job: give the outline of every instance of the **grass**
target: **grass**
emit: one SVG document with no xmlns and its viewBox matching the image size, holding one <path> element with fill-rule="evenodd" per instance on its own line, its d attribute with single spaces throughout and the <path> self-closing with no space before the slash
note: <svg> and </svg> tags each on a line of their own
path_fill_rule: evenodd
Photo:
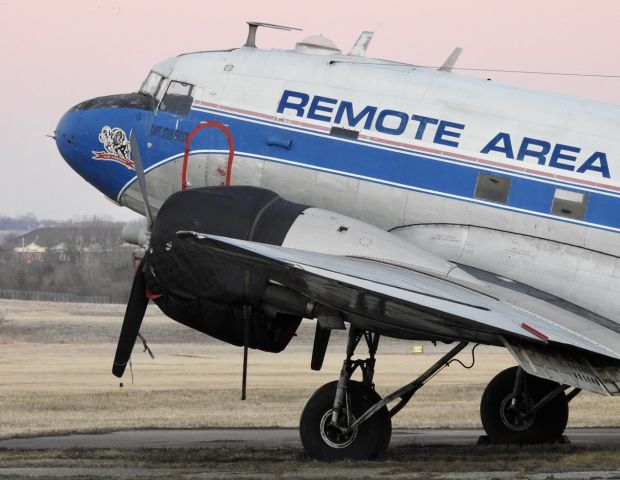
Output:
<svg viewBox="0 0 620 480">
<path fill-rule="evenodd" d="M 190 473 L 208 472 L 211 478 L 226 478 L 232 474 L 239 477 L 251 474 L 260 479 L 270 475 L 274 478 L 351 478 L 355 472 L 355 478 L 400 478 L 417 473 L 421 474 L 419 478 L 459 478 L 463 472 L 477 472 L 477 478 L 493 478 L 495 472 L 516 472 L 523 476 L 540 473 L 585 472 L 589 476 L 594 472 L 617 471 L 620 461 L 620 449 L 597 447 L 579 447 L 568 445 L 539 447 L 503 447 L 495 446 L 479 447 L 439 447 L 393 448 L 376 462 L 353 462 L 345 461 L 326 463 L 311 461 L 298 449 L 290 448 L 273 449 L 227 448 L 180 449 L 92 450 L 0 451 L 0 464 L 6 468 L 41 467 L 59 468 L 65 466 L 97 469 L 144 468 L 151 472 L 150 478 L 184 478 Z M 486 471 L 490 476 L 481 474 Z"/>
<path fill-rule="evenodd" d="M 0 330 L 0 438 L 57 433 L 100 431 L 133 428 L 177 428 L 267 426 L 296 427 L 306 397 L 320 385 L 336 378 L 342 362 L 345 337 L 334 334 L 322 372 L 311 372 L 309 366 L 313 324 L 304 324 L 289 349 L 278 355 L 250 352 L 248 400 L 240 402 L 241 350 L 220 343 L 167 320 L 150 308 L 142 330 L 156 354 L 155 362 L 136 348 L 133 358 L 134 384 L 128 372 L 121 381 L 111 375 L 111 364 L 124 307 L 0 301 L 0 311 L 5 315 Z M 377 462 L 349 462 L 319 463 L 306 458 L 300 448 L 254 449 L 234 445 L 229 448 L 104 450 L 0 450 L 0 478 L 6 468 L 16 468 L 7 478 L 45 478 L 46 473 L 33 473 L 30 468 L 49 468 L 50 477 L 58 478 L 64 468 L 81 468 L 78 478 L 144 478 L 161 479 L 212 478 L 341 479 L 408 478 L 461 479 L 467 471 L 470 478 L 498 478 L 505 472 L 517 472 L 513 478 L 526 478 L 533 474 L 543 474 L 543 478 L 554 478 L 555 472 L 585 472 L 573 478 L 591 477 L 594 472 L 617 471 L 620 467 L 620 449 L 566 445 L 538 447 L 499 447 L 495 446 L 390 448 Z M 444 370 L 417 394 L 407 408 L 393 419 L 394 427 L 479 427 L 479 399 L 487 382 L 500 370 L 515 363 L 503 349 L 480 348 L 475 368 L 466 371 L 456 365 Z M 411 343 L 382 339 L 376 374 L 377 389 L 383 395 L 404 384 L 427 368 L 449 347 L 424 345 L 424 355 L 411 355 Z M 583 393 L 571 403 L 570 426 L 619 426 L 618 399 Z"/>
<path fill-rule="evenodd" d="M 323 370 L 313 373 L 309 368 L 313 324 L 304 325 L 289 349 L 278 355 L 250 352 L 248 400 L 240 402 L 241 349 L 217 342 L 164 318 L 154 310 L 150 310 L 142 329 L 156 355 L 154 362 L 137 347 L 133 357 L 134 384 L 128 371 L 121 381 L 111 375 L 111 364 L 123 310 L 123 306 L 93 306 L 9 301 L 1 300 L 0 311 L 6 312 L 7 319 L 0 333 L 0 438 L 55 433 L 80 432 L 133 428 L 170 428 L 267 426 L 296 427 L 305 399 L 319 386 L 336 378 L 341 367 L 344 337 L 338 335 L 330 345 Z M 480 347 L 476 366 L 470 371 L 455 365 L 444 370 L 417 394 L 406 408 L 393 419 L 394 427 L 479 427 L 479 399 L 488 381 L 500 370 L 515 363 L 506 350 Z M 384 395 L 411 380 L 434 362 L 448 347 L 433 348 L 425 344 L 425 354 L 410 354 L 411 343 L 386 340 L 381 343 L 375 380 L 379 393 Z M 583 393 L 571 403 L 570 426 L 620 426 L 618 399 Z"/>
</svg>

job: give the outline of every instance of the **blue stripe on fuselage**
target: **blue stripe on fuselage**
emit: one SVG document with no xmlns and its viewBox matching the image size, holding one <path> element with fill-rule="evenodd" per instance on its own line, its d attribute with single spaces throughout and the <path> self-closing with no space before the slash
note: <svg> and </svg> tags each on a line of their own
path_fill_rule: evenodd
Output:
<svg viewBox="0 0 620 480">
<path fill-rule="evenodd" d="M 273 161 L 281 161 L 316 170 L 331 171 L 339 174 L 371 181 L 479 203 L 549 217 L 555 189 L 562 188 L 586 193 L 588 197 L 586 216 L 582 222 L 555 216 L 550 216 L 559 221 L 579 223 L 610 230 L 620 229 L 620 196 L 607 192 L 603 193 L 562 182 L 557 183 L 514 175 L 478 165 L 465 165 L 436 155 L 370 145 L 366 142 L 346 140 L 296 126 L 278 125 L 268 121 L 253 120 L 234 114 L 194 109 L 185 119 L 159 112 L 147 130 L 146 141 L 153 143 L 149 155 L 143 155 L 147 169 L 163 159 L 171 160 L 182 155 L 185 135 L 200 122 L 213 119 L 229 126 L 235 142 L 235 151 Z M 477 177 L 481 170 L 512 178 L 512 184 L 507 205 L 489 203 L 473 198 Z M 192 150 L 226 150 L 228 146 L 225 138 L 218 130 L 208 129 L 200 132 L 192 141 Z M 114 181 L 114 186 L 107 184 L 105 193 L 116 199 L 132 183 L 133 173 L 129 174 L 119 166 Z M 290 150 L 267 144 L 267 136 L 292 141 Z M 112 124 L 109 117 L 103 123 Z"/>
<path fill-rule="evenodd" d="M 458 197 L 462 200 L 472 201 L 479 172 L 494 171 L 478 165 L 464 165 L 452 162 L 438 161 L 429 155 L 384 148 L 374 148 L 363 142 L 346 140 L 308 130 L 275 125 L 262 121 L 252 121 L 232 115 L 194 111 L 191 115 L 198 120 L 216 120 L 228 125 L 235 140 L 235 150 L 271 158 L 275 157 L 311 168 L 340 172 L 346 175 L 418 190 L 424 190 L 440 195 Z M 620 229 L 620 197 L 611 193 L 587 192 L 577 186 L 564 183 L 559 185 L 544 181 L 494 172 L 495 175 L 510 177 L 512 182 L 507 205 L 491 204 L 498 207 L 522 210 L 535 214 L 550 215 L 555 188 L 561 188 L 586 193 L 589 198 L 584 222 L 603 228 Z M 219 142 L 213 144 L 196 138 L 191 149 L 224 149 L 228 146 L 222 136 Z M 292 141 L 290 150 L 268 145 L 265 139 L 269 136 Z M 553 216 L 559 220 L 578 223 L 571 219 Z"/>
<path fill-rule="evenodd" d="M 602 185 L 598 186 L 595 182 L 566 181 L 560 178 L 547 176 L 525 171 L 521 168 L 513 168 L 507 163 L 503 166 L 499 165 L 497 159 L 491 164 L 478 162 L 472 157 L 468 161 L 443 152 L 434 153 L 413 145 L 403 144 L 395 144 L 375 139 L 366 139 L 360 136 L 354 143 L 372 148 L 401 152 L 409 155 L 413 154 L 426 158 L 434 159 L 438 161 L 453 163 L 480 170 L 497 172 L 513 177 L 521 177 L 549 183 L 559 186 L 563 186 L 571 189 L 575 188 L 586 191 L 593 191 L 616 196 L 620 195 L 617 190 L 615 191 Z M 308 133 L 342 141 L 348 141 L 341 137 L 331 136 L 325 131 L 314 129 L 280 120 L 264 120 L 248 114 L 232 113 L 226 110 L 218 110 L 210 107 L 196 106 L 194 110 L 228 118 L 235 118 L 274 127 L 280 129 L 286 129 Z"/>
</svg>

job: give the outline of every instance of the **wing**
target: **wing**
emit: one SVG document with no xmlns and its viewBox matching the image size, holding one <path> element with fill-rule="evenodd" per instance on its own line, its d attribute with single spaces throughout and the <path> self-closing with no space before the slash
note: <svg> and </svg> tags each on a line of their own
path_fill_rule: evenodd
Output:
<svg viewBox="0 0 620 480">
<path fill-rule="evenodd" d="M 226 257 L 229 261 L 266 272 L 271 280 L 296 291 L 311 299 L 341 312 L 346 320 L 362 328 L 395 337 L 451 341 L 460 340 L 507 346 L 528 372 L 601 393 L 620 394 L 620 377 L 617 373 L 620 362 L 620 325 L 555 297 L 483 271 L 468 269 L 480 282 L 475 283 L 365 259 L 330 255 L 190 232 L 179 232 L 180 237 L 193 241 Z M 574 364 L 585 370 L 580 373 Z"/>
</svg>

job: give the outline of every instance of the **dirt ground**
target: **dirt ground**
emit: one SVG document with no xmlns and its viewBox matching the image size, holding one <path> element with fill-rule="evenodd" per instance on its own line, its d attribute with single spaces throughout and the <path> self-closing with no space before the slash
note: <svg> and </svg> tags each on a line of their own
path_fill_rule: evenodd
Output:
<svg viewBox="0 0 620 480">
<path fill-rule="evenodd" d="M 306 398 L 319 386 L 337 378 L 343 357 L 345 334 L 334 335 L 322 372 L 312 372 L 309 367 L 314 323 L 304 323 L 289 348 L 278 355 L 250 351 L 248 399 L 240 402 L 240 390 L 242 355 L 241 349 L 229 346 L 177 324 L 150 307 L 142 330 L 156 356 L 154 361 L 136 345 L 133 357 L 133 383 L 129 369 L 120 381 L 110 372 L 124 307 L 118 306 L 41 303 L 0 300 L 0 438 L 41 434 L 156 427 L 207 427 L 296 426 Z M 505 349 L 477 348 L 475 367 L 468 371 L 455 364 L 444 370 L 417 394 L 411 402 L 393 421 L 394 427 L 479 427 L 479 399 L 486 384 L 497 372 L 515 363 Z M 412 343 L 381 339 L 375 380 L 378 392 L 384 395 L 410 381 L 436 360 L 450 346 L 422 344 L 423 354 L 412 354 Z M 572 402 L 569 426 L 620 426 L 618 399 L 583 393 Z M 468 349 L 458 357 L 467 365 L 472 360 Z"/>
<path fill-rule="evenodd" d="M 318 462 L 307 459 L 298 449 L 259 449 L 230 448 L 186 449 L 88 450 L 0 451 L 0 478 L 22 479 L 45 478 L 113 479 L 133 478 L 194 480 L 205 479 L 315 479 L 390 479 L 477 480 L 530 479 L 542 480 L 577 479 L 620 479 L 620 449 L 594 448 L 560 445 L 543 447 L 445 447 L 392 448 L 382 458 L 372 462 Z"/>
</svg>

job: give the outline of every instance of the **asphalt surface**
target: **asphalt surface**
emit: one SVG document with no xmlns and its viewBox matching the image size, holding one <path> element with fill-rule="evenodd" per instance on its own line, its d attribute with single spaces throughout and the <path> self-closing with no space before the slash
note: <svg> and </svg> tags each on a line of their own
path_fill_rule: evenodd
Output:
<svg viewBox="0 0 620 480">
<path fill-rule="evenodd" d="M 206 448 L 220 448 L 233 445 L 244 447 L 269 449 L 286 447 L 301 448 L 298 430 L 291 428 L 274 429 L 262 428 L 238 428 L 217 429 L 135 430 L 93 434 L 79 434 L 56 436 L 49 436 L 0 440 L 0 448 L 29 450 L 38 449 L 102 449 L 176 448 L 183 449 Z M 441 445 L 456 446 L 475 445 L 484 431 L 477 429 L 394 429 L 389 446 L 426 445 Z M 580 428 L 566 430 L 566 436 L 571 443 L 577 445 L 620 445 L 620 428 Z"/>
</svg>

